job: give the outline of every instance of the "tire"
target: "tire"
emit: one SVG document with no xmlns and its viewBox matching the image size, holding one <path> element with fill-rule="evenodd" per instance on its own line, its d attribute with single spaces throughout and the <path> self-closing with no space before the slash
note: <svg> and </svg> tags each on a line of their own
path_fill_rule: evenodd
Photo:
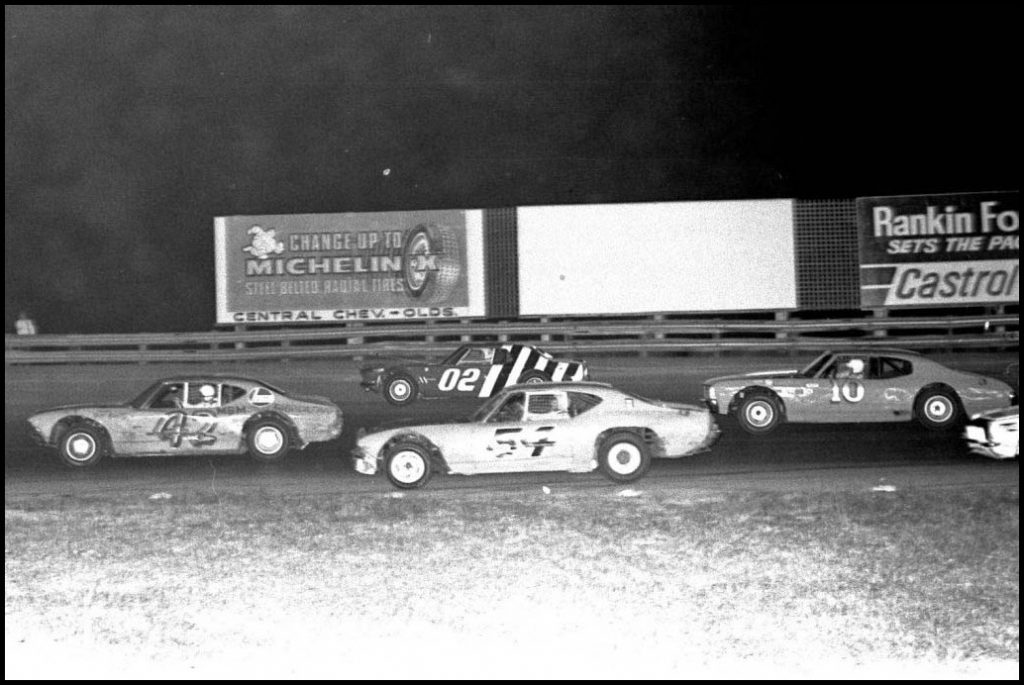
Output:
<svg viewBox="0 0 1024 685">
<path fill-rule="evenodd" d="M 545 374 L 539 371 L 533 370 L 526 372 L 520 376 L 517 383 L 532 384 L 550 382 L 551 379 Z"/>
<path fill-rule="evenodd" d="M 417 383 L 413 377 L 405 373 L 396 373 L 389 376 L 385 381 L 382 387 L 383 394 L 386 401 L 393 405 L 398 406 L 408 405 L 417 399 L 419 391 Z"/>
<path fill-rule="evenodd" d="M 276 462 L 282 459 L 290 449 L 290 440 L 288 427 L 278 419 L 267 418 L 257 420 L 250 425 L 246 432 L 246 443 L 249 455 L 256 460 L 267 463 Z"/>
<path fill-rule="evenodd" d="M 432 476 L 432 465 L 430 457 L 426 449 L 416 443 L 404 442 L 395 445 L 388 449 L 385 461 L 385 471 L 389 481 L 395 486 L 401 489 L 415 489 L 424 486 Z"/>
<path fill-rule="evenodd" d="M 107 447 L 107 436 L 101 429 L 87 425 L 77 425 L 70 428 L 61 438 L 58 448 L 58 456 L 65 465 L 76 468 L 85 468 L 94 466 L 104 457 Z"/>
<path fill-rule="evenodd" d="M 609 436 L 602 442 L 598 456 L 598 465 L 603 474 L 614 481 L 622 483 L 635 481 L 641 477 L 649 470 L 651 463 L 651 458 L 646 445 L 640 437 L 630 432 L 619 432 Z"/>
<path fill-rule="evenodd" d="M 782 406 L 776 395 L 763 391 L 752 391 L 746 395 L 736 408 L 735 415 L 740 425 L 746 432 L 756 435 L 762 435 L 772 432 L 782 422 Z"/>
<path fill-rule="evenodd" d="M 418 225 L 406 237 L 402 255 L 402 275 L 406 292 L 423 304 L 442 303 L 450 296 L 459 280 L 461 273 L 460 244 L 456 235 L 449 227 L 436 225 Z M 437 270 L 425 271 L 416 269 L 417 256 L 436 256 L 435 265 Z"/>
<path fill-rule="evenodd" d="M 963 411 L 959 399 L 955 393 L 944 388 L 934 387 L 921 391 L 915 401 L 915 415 L 920 424 L 929 430 L 940 431 L 948 430 L 958 426 L 963 415 Z"/>
</svg>

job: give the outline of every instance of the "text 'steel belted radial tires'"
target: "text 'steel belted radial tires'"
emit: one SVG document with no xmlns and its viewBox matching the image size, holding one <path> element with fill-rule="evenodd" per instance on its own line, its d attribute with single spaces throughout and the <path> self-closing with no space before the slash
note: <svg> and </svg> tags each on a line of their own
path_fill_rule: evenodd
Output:
<svg viewBox="0 0 1024 685">
<path fill-rule="evenodd" d="M 461 250 L 458 236 L 450 227 L 433 224 L 428 225 L 422 224 L 412 229 L 406 238 L 402 255 L 402 272 L 405 289 L 408 294 L 426 304 L 441 303 L 450 296 L 458 282 L 461 274 Z"/>
</svg>

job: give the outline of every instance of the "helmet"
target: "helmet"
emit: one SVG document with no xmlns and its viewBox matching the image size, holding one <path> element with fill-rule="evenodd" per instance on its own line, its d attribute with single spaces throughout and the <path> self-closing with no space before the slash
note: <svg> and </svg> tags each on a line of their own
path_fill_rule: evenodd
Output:
<svg viewBox="0 0 1024 685">
<path fill-rule="evenodd" d="M 202 395 L 203 401 L 210 401 L 214 400 L 216 392 L 215 388 L 211 385 L 207 384 L 200 387 L 200 394 Z"/>
<path fill-rule="evenodd" d="M 854 358 L 848 361 L 847 366 L 850 372 L 854 374 L 859 374 L 863 373 L 865 365 L 863 360 Z"/>
</svg>

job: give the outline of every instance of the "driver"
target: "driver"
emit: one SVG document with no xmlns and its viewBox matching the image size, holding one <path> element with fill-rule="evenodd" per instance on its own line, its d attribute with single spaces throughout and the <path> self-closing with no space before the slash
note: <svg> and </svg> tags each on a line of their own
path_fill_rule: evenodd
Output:
<svg viewBox="0 0 1024 685">
<path fill-rule="evenodd" d="M 848 360 L 841 368 L 836 377 L 842 378 L 863 379 L 865 365 L 864 361 L 858 358 Z"/>
<path fill-rule="evenodd" d="M 205 384 L 200 387 L 201 399 L 199 405 L 203 407 L 212 407 L 217 405 L 216 390 L 213 385 Z"/>
</svg>

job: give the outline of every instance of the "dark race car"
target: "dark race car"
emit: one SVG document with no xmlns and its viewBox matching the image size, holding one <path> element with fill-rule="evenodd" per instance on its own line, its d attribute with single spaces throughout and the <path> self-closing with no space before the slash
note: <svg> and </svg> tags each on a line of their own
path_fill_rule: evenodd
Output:
<svg viewBox="0 0 1024 685">
<path fill-rule="evenodd" d="M 280 459 L 292 448 L 301 449 L 311 442 L 327 441 L 340 436 L 343 422 L 342 410 L 327 398 L 295 395 L 265 383 L 247 378 L 211 375 L 168 378 L 155 382 L 131 402 L 119 404 L 66 406 L 38 412 L 28 418 L 31 434 L 37 443 L 55 449 L 63 463 L 73 467 L 92 466 L 105 456 L 154 456 L 249 453 L 255 459 L 268 462 Z"/>
<path fill-rule="evenodd" d="M 461 396 L 486 398 L 510 385 L 521 383 L 576 381 L 589 380 L 589 373 L 585 362 L 576 360 L 559 360 L 535 346 L 518 344 L 473 344 L 460 347 L 442 361 L 410 360 L 397 360 L 363 368 L 361 372 L 361 386 L 368 391 L 381 392 L 386 400 L 393 405 L 406 405 L 418 398 L 437 398 Z"/>
<path fill-rule="evenodd" d="M 1001 380 L 951 369 L 912 351 L 875 348 L 856 348 L 824 352 L 802 370 L 767 371 L 713 378 L 704 382 L 704 400 L 714 413 L 735 416 L 743 430 L 755 434 L 769 433 L 782 422 L 803 423 L 844 423 L 917 421 L 929 429 L 942 430 L 954 427 L 972 414 L 1015 404 L 1016 396 L 1012 388 Z"/>
</svg>

